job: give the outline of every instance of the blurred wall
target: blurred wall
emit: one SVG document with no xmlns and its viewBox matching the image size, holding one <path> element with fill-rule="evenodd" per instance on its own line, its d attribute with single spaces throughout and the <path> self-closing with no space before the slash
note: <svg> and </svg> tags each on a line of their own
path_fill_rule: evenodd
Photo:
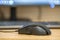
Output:
<svg viewBox="0 0 60 40">
<path fill-rule="evenodd" d="M 37 6 L 25 6 L 21 7 L 17 7 L 17 18 L 24 17 L 29 18 L 33 21 L 45 21 L 43 22 L 52 21 L 60 21 L 60 6 L 57 6 L 54 8 L 53 9 L 48 6 L 40 6 L 40 8 Z"/>
<path fill-rule="evenodd" d="M 22 7 L 17 7 L 17 18 L 28 18 L 32 20 L 33 21 L 38 21 L 38 12 L 39 14 L 38 7 L 36 6 L 20 6 Z"/>
<path fill-rule="evenodd" d="M 44 22 L 51 21 L 60 21 L 60 6 L 57 6 L 54 8 L 53 9 L 48 6 L 39 6 L 41 7 L 37 6 L 20 6 L 16 7 L 17 9 L 16 13 L 18 13 L 16 15 L 18 19 L 21 18 L 28 18 L 32 20 L 33 21 L 37 21 L 35 22 L 40 21 L 42 22 L 43 20 Z M 11 18 L 10 17 L 10 7 L 8 7 L 4 6 L 6 7 L 0 6 L 0 8 L 4 13 L 4 17 L 7 19 Z"/>
<path fill-rule="evenodd" d="M 57 6 L 54 8 L 53 9 L 48 6 L 42 6 L 42 10 L 41 21 L 60 21 L 60 6 Z"/>
<path fill-rule="evenodd" d="M 9 19 L 10 17 L 10 7 L 2 6 L 0 6 L 0 16 L 2 11 L 3 14 L 5 19 Z"/>
</svg>

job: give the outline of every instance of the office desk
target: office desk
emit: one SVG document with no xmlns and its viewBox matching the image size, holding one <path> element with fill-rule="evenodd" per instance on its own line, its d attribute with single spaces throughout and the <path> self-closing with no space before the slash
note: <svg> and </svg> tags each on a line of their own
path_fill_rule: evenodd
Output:
<svg viewBox="0 0 60 40">
<path fill-rule="evenodd" d="M 43 36 L 43 35 L 38 36 L 32 35 L 25 35 L 19 34 L 16 32 L 0 32 L 0 40 L 60 40 L 60 29 L 51 29 L 52 34 L 51 35 L 47 35 Z"/>
</svg>

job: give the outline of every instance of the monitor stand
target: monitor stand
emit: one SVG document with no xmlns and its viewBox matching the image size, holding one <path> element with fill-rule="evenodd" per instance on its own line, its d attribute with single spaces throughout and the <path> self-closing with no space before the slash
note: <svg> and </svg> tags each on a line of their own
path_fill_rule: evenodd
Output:
<svg viewBox="0 0 60 40">
<path fill-rule="evenodd" d="M 16 21 L 16 7 L 11 7 L 10 9 L 11 13 L 9 14 L 11 14 L 10 19 L 10 21 Z"/>
</svg>

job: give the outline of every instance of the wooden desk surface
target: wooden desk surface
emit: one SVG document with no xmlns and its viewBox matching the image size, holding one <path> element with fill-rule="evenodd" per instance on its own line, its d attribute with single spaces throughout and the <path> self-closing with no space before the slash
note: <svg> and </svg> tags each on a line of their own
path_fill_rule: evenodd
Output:
<svg viewBox="0 0 60 40">
<path fill-rule="evenodd" d="M 60 29 L 51 29 L 52 34 L 51 35 L 47 35 L 43 36 L 42 35 L 38 36 L 30 35 L 25 35 L 19 34 L 16 32 L 8 32 L 6 33 L 0 32 L 0 40 L 60 40 Z"/>
</svg>

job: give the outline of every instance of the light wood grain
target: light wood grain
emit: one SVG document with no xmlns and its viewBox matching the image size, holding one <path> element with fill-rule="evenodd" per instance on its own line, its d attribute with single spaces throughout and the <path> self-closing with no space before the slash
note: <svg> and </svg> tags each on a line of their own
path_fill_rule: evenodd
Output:
<svg viewBox="0 0 60 40">
<path fill-rule="evenodd" d="M 0 32 L 0 40 L 60 40 L 60 29 L 51 29 L 52 34 L 51 35 L 47 35 L 43 36 L 42 35 L 38 36 L 32 35 L 25 35 L 19 34 L 16 32 L 9 32 L 3 33 L 5 32 Z"/>
</svg>

